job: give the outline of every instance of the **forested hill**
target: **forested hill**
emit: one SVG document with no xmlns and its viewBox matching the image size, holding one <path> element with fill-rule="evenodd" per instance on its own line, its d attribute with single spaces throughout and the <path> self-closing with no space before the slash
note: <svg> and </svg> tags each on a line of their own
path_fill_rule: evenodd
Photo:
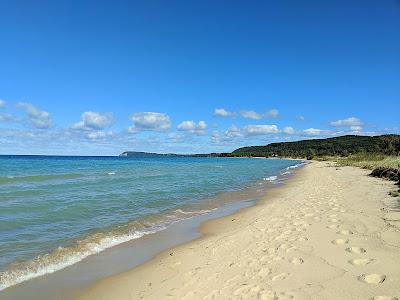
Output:
<svg viewBox="0 0 400 300">
<path fill-rule="evenodd" d="M 234 150 L 230 156 L 273 157 L 271 156 L 292 157 L 297 157 L 332 156 L 347 156 L 351 154 L 364 153 L 369 153 L 391 155 L 400 155 L 400 135 L 396 135 L 369 136 L 363 136 L 349 135 L 323 139 L 301 140 L 303 141 L 273 143 L 263 146 L 253 146 L 245 147 Z"/>
</svg>

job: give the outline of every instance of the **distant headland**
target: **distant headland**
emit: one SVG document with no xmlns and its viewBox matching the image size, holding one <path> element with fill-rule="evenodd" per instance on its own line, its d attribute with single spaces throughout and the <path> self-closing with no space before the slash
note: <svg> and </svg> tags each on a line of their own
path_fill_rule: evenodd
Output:
<svg viewBox="0 0 400 300">
<path fill-rule="evenodd" d="M 128 157 L 147 158 L 168 157 L 222 157 L 227 156 L 230 154 L 228 153 L 219 153 L 199 154 L 180 154 L 168 153 L 164 154 L 160 153 L 138 152 L 134 151 L 125 151 L 118 156 L 123 157 Z"/>
</svg>

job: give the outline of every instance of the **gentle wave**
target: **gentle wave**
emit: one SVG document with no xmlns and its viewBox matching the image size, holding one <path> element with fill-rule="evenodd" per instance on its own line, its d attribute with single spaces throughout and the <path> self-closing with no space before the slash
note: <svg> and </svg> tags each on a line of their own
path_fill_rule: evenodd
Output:
<svg viewBox="0 0 400 300">
<path fill-rule="evenodd" d="M 165 229 L 172 224 L 182 220 L 190 218 L 194 216 L 208 213 L 217 208 L 206 210 L 204 209 L 196 211 L 185 211 L 181 209 L 177 209 L 170 213 L 157 217 L 151 216 L 159 221 L 152 224 L 147 220 L 136 221 L 109 232 L 105 234 L 101 233 L 94 234 L 82 240 L 77 241 L 75 245 L 68 247 L 60 247 L 51 253 L 39 256 L 31 261 L 19 263 L 15 263 L 9 266 L 9 270 L 0 273 L 0 291 L 4 289 L 22 282 L 47 274 L 52 273 L 79 262 L 87 257 L 123 243 L 137 239 L 146 235 L 158 232 Z"/>
<path fill-rule="evenodd" d="M 295 169 L 299 167 L 307 164 L 307 163 L 303 161 L 303 162 L 300 163 L 292 166 L 287 167 L 286 170 Z"/>
<path fill-rule="evenodd" d="M 22 182 L 37 182 L 53 180 L 68 179 L 74 179 L 79 178 L 83 176 L 82 174 L 55 174 L 51 175 L 41 175 L 19 176 L 0 176 L 0 184 L 4 184 Z"/>
</svg>

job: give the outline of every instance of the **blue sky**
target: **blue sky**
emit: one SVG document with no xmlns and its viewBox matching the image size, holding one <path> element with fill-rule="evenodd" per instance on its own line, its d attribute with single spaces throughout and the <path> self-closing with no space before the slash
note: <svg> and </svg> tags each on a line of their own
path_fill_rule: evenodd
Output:
<svg viewBox="0 0 400 300">
<path fill-rule="evenodd" d="M 266 144 L 270 142 L 341 135 L 351 133 L 369 135 L 400 132 L 400 1 L 379 1 L 93 1 L 1 1 L 0 6 L 0 154 L 47 154 L 114 155 L 126 150 L 185 153 L 230 151 L 244 145 Z"/>
</svg>

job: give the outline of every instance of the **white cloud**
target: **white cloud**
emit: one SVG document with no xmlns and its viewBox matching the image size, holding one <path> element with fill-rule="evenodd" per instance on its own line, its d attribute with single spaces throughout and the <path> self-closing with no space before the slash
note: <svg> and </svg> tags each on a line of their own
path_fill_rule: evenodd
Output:
<svg viewBox="0 0 400 300">
<path fill-rule="evenodd" d="M 319 135 L 325 132 L 324 130 L 314 128 L 310 128 L 302 131 L 307 135 L 313 136 L 318 135 Z"/>
<path fill-rule="evenodd" d="M 362 126 L 350 126 L 350 130 L 353 131 L 359 132 L 360 131 L 363 129 Z"/>
<path fill-rule="evenodd" d="M 46 129 L 50 127 L 51 125 L 51 121 L 50 114 L 47 112 L 39 109 L 30 103 L 24 102 L 17 102 L 16 107 L 21 109 L 24 110 L 33 126 L 39 129 Z"/>
<path fill-rule="evenodd" d="M 279 130 L 277 126 L 275 125 L 248 125 L 244 127 L 245 132 L 249 135 L 263 135 L 275 133 L 279 133 Z"/>
<path fill-rule="evenodd" d="M 109 127 L 114 124 L 115 120 L 115 119 L 112 113 L 104 113 L 89 111 L 82 113 L 81 117 L 81 121 L 78 122 L 72 125 L 71 128 L 77 130 L 89 130 L 87 131 L 96 130 L 101 130 L 105 128 Z"/>
<path fill-rule="evenodd" d="M 192 132 L 198 134 L 204 134 L 206 129 L 207 129 L 207 125 L 205 121 L 200 121 L 197 123 L 193 121 L 183 121 L 177 126 L 178 130 L 183 131 L 187 131 Z"/>
<path fill-rule="evenodd" d="M 255 120 L 259 120 L 263 118 L 263 115 L 258 113 L 254 111 L 241 111 L 240 114 L 242 117 Z"/>
<path fill-rule="evenodd" d="M 205 130 L 207 127 L 206 123 L 203 121 L 199 121 L 197 124 L 193 121 L 183 121 L 176 127 L 180 130 L 186 131 L 201 130 Z"/>
<path fill-rule="evenodd" d="M 167 114 L 154 112 L 140 112 L 132 115 L 130 118 L 134 123 L 134 125 L 129 127 L 128 131 L 133 133 L 140 131 L 165 131 L 171 128 L 171 122 L 170 118 Z"/>
<path fill-rule="evenodd" d="M 270 110 L 264 115 L 268 118 L 274 118 L 278 117 L 279 113 L 280 112 L 276 109 L 272 109 Z"/>
<path fill-rule="evenodd" d="M 343 126 L 362 126 L 363 124 L 363 122 L 359 119 L 355 117 L 350 117 L 346 119 L 343 119 L 331 122 L 330 123 L 331 126 L 336 126 L 334 127 Z"/>
<path fill-rule="evenodd" d="M 256 120 L 258 120 L 266 118 L 275 118 L 279 115 L 279 111 L 276 109 L 272 109 L 263 114 L 255 112 L 257 111 L 248 110 L 244 110 L 240 112 L 240 115 L 244 118 Z"/>
<path fill-rule="evenodd" d="M 231 125 L 226 131 L 222 132 L 218 131 L 214 131 L 211 135 L 211 141 L 213 144 L 226 145 L 231 144 L 234 139 L 238 138 L 243 136 L 242 132 L 239 128 L 234 125 Z"/>
<path fill-rule="evenodd" d="M 195 130 L 197 126 L 197 124 L 193 121 L 184 121 L 182 122 L 176 127 L 180 130 L 186 131 Z"/>
<path fill-rule="evenodd" d="M 0 108 L 4 108 L 6 105 L 6 101 L 2 100 L 1 98 L 0 101 Z"/>
<path fill-rule="evenodd" d="M 283 132 L 287 134 L 293 134 L 295 133 L 295 129 L 294 131 L 293 127 L 287 126 L 285 128 L 284 126 Z"/>
<path fill-rule="evenodd" d="M 237 114 L 234 112 L 230 112 L 226 110 L 223 108 L 216 108 L 214 111 L 214 116 L 225 117 L 235 116 Z"/>
<path fill-rule="evenodd" d="M 297 118 L 301 121 L 305 121 L 305 117 L 303 115 L 299 115 Z"/>
<path fill-rule="evenodd" d="M 207 125 L 205 121 L 199 121 L 198 125 L 198 129 L 201 130 L 205 130 L 207 127 Z"/>
</svg>

